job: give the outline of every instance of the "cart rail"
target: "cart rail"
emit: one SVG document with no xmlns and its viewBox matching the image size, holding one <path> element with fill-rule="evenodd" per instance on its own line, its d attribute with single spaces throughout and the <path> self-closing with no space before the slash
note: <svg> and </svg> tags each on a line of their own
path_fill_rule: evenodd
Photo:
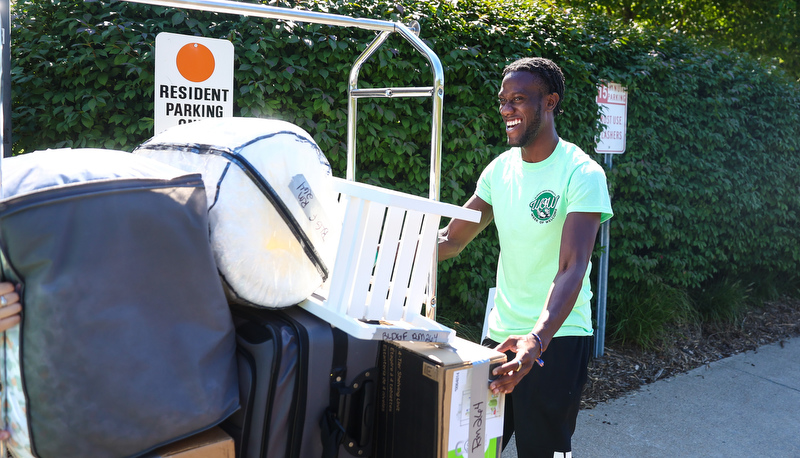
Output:
<svg viewBox="0 0 800 458">
<path fill-rule="evenodd" d="M 128 0 L 129 2 L 265 18 L 322 24 L 327 25 L 357 28 L 381 32 L 357 59 L 350 74 L 348 97 L 348 136 L 347 179 L 355 181 L 355 138 L 357 99 L 362 98 L 419 97 L 433 97 L 431 152 L 431 164 L 429 198 L 439 201 L 441 158 L 441 122 L 443 110 L 444 84 L 444 72 L 439 58 L 418 36 L 419 30 L 418 25 L 408 26 L 398 22 L 363 18 L 355 18 L 334 14 L 292 9 L 253 3 L 244 3 L 225 0 Z M 429 61 L 434 85 L 428 87 L 376 88 L 359 89 L 357 86 L 359 73 L 362 65 L 385 41 L 393 33 L 398 33 Z"/>
</svg>

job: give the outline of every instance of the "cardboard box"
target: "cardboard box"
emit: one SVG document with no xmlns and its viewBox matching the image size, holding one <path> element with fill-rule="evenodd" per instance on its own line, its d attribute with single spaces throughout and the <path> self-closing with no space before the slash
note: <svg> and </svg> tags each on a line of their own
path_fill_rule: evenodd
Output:
<svg viewBox="0 0 800 458">
<path fill-rule="evenodd" d="M 501 452 L 505 395 L 492 395 L 488 388 L 490 370 L 506 361 L 506 355 L 456 337 L 450 344 L 437 344 L 417 342 L 383 342 L 380 358 L 380 377 L 375 438 L 375 456 L 383 458 L 447 458 L 464 457 L 499 458 Z"/>
<path fill-rule="evenodd" d="M 143 456 L 142 458 L 234 458 L 235 452 L 233 439 L 219 427 L 216 427 L 211 429 L 165 446 L 159 448 Z"/>
</svg>

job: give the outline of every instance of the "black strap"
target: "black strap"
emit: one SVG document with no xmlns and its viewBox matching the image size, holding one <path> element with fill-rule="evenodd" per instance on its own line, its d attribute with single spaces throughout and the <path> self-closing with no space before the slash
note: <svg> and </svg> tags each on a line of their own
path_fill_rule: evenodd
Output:
<svg viewBox="0 0 800 458">
<path fill-rule="evenodd" d="M 291 134 L 302 140 L 303 138 L 292 132 L 278 132 L 256 138 L 233 150 L 226 148 L 212 145 L 192 144 L 146 144 L 142 146 L 143 149 L 158 150 L 183 151 L 192 152 L 196 154 L 211 154 L 223 157 L 240 168 L 251 180 L 274 207 L 301 246 L 304 252 L 320 274 L 323 282 L 327 279 L 330 272 L 308 236 L 278 194 L 258 170 L 246 159 L 236 152 L 245 146 L 278 134 Z"/>
<path fill-rule="evenodd" d="M 345 430 L 338 418 L 337 414 L 330 406 L 326 411 L 320 422 L 321 432 L 321 437 L 323 448 L 322 458 L 337 458 L 340 445 L 345 434 Z"/>
<path fill-rule="evenodd" d="M 333 340 L 333 351 L 331 369 L 329 405 L 321 421 L 323 452 L 322 458 L 334 458 L 338 456 L 339 447 L 345 436 L 346 430 L 341 421 L 341 402 L 342 392 L 345 386 L 347 372 L 348 336 L 341 329 L 332 328 Z"/>
<path fill-rule="evenodd" d="M 327 280 L 329 273 L 327 267 L 308 236 L 294 217 L 292 213 L 274 189 L 255 167 L 244 158 L 238 154 L 220 151 L 220 155 L 240 167 L 259 189 L 266 198 L 271 202 L 300 244 L 308 258 L 312 262 L 322 278 L 323 282 Z"/>
</svg>

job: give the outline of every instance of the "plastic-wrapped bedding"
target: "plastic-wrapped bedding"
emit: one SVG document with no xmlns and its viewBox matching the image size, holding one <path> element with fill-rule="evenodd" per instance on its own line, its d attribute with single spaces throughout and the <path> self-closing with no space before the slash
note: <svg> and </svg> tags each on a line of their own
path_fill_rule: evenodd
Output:
<svg viewBox="0 0 800 458">
<path fill-rule="evenodd" d="M 3 351 L 3 387 L 7 392 L 6 420 L 13 434 L 8 447 L 15 457 L 119 457 L 140 455 L 154 448 L 214 426 L 239 408 L 233 323 L 209 245 L 205 194 L 201 177 L 144 157 L 110 150 L 54 150 L 26 154 L 3 160 L 4 199 L 0 201 L 0 240 L 3 279 L 21 284 L 22 322 L 6 332 Z"/>
<path fill-rule="evenodd" d="M 217 265 L 229 298 L 233 302 L 268 308 L 282 308 L 298 303 L 312 294 L 328 277 L 334 261 L 341 225 L 338 196 L 330 186 L 331 166 L 310 135 L 298 126 L 279 120 L 252 118 L 221 118 L 201 121 L 173 127 L 157 135 L 137 148 L 133 153 L 147 156 L 188 171 L 202 173 L 207 193 L 211 242 Z"/>
</svg>

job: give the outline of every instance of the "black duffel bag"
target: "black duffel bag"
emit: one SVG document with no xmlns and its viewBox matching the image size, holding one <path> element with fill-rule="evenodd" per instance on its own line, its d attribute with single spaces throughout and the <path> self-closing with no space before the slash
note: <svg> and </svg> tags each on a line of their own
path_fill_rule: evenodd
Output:
<svg viewBox="0 0 800 458">
<path fill-rule="evenodd" d="M 53 150 L 27 154 L 2 161 L 4 198 L 0 203 L 0 244 L 4 280 L 20 283 L 23 308 L 21 325 L 6 332 L 4 384 L 8 391 L 7 420 L 12 430 L 10 449 L 16 457 L 133 457 L 218 424 L 238 408 L 238 389 L 234 357 L 235 345 L 232 321 L 209 244 L 205 191 L 201 177 L 138 155 L 109 150 Z"/>
</svg>

